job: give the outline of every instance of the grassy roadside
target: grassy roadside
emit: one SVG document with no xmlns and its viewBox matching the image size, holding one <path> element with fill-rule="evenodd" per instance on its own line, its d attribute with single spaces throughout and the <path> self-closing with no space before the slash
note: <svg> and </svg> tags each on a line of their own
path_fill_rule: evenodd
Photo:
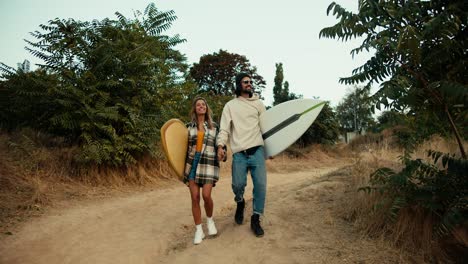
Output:
<svg viewBox="0 0 468 264">
<path fill-rule="evenodd" d="M 347 176 L 343 178 L 347 184 L 342 194 L 337 197 L 336 210 L 337 215 L 352 224 L 363 236 L 382 241 L 390 246 L 398 249 L 411 257 L 415 263 L 462 263 L 468 256 L 468 226 L 459 226 L 447 235 L 440 237 L 435 234 L 436 218 L 423 208 L 419 207 L 405 207 L 400 211 L 395 219 L 391 219 L 388 208 L 379 207 L 389 205 L 381 202 L 387 198 L 377 192 L 368 194 L 357 189 L 369 184 L 370 174 L 381 167 L 388 167 L 398 172 L 403 167 L 398 157 L 402 155 L 402 150 L 391 146 L 391 142 L 365 143 L 365 139 L 360 139 L 362 144 L 355 142 L 349 146 L 355 149 L 356 153 L 353 163 L 346 172 Z M 433 137 L 418 147 L 413 154 L 413 158 L 418 158 L 429 161 L 425 150 L 434 149 L 448 153 L 457 153 L 458 147 L 455 142 L 446 140 L 439 137 Z"/>
<path fill-rule="evenodd" d="M 18 226 L 30 218 L 42 215 L 49 209 L 67 205 L 74 202 L 104 197 L 127 195 L 132 193 L 173 186 L 180 183 L 171 174 L 167 162 L 161 158 L 145 158 L 134 166 L 120 169 L 96 167 L 85 170 L 78 170 L 72 159 L 74 150 L 58 139 L 31 131 L 25 130 L 15 134 L 0 134 L 0 234 L 8 234 Z M 325 147 L 317 145 L 306 148 L 291 147 L 282 154 L 267 162 L 268 171 L 281 173 L 331 164 L 338 158 L 347 156 L 336 148 Z M 221 164 L 221 174 L 226 175 L 230 174 L 231 159 Z"/>
<path fill-rule="evenodd" d="M 85 172 L 74 170 L 71 154 L 72 150 L 58 144 L 46 144 L 49 140 L 39 135 L 30 134 L 21 136 L 15 135 L 0 135 L 0 234 L 8 235 L 13 230 L 32 217 L 40 216 L 52 208 L 69 205 L 75 201 L 83 201 L 106 197 L 115 197 L 160 188 L 168 188 L 181 183 L 170 176 L 169 169 L 165 161 L 160 159 L 146 159 L 137 166 L 125 169 L 91 168 Z M 387 215 L 375 210 L 375 201 L 382 198 L 375 194 L 370 195 L 363 192 L 358 192 L 357 189 L 368 184 L 370 174 L 378 168 L 387 167 L 397 170 L 403 165 L 397 159 L 403 152 L 393 144 L 391 138 L 385 137 L 378 140 L 371 138 L 361 138 L 348 145 L 337 145 L 330 147 L 316 145 L 305 148 L 292 147 L 272 160 L 267 161 L 267 170 L 272 173 L 285 173 L 321 167 L 333 166 L 342 168 L 328 175 L 344 183 L 343 191 L 334 193 L 334 214 L 352 225 L 360 235 L 373 239 L 401 251 L 402 256 L 411 256 L 415 263 L 435 261 L 445 263 L 451 261 L 450 255 L 460 256 L 459 249 L 468 248 L 468 233 L 466 228 L 458 228 L 453 231 L 452 236 L 442 241 L 432 237 L 433 219 L 417 208 L 411 208 L 403 210 L 396 221 L 389 223 Z M 440 138 L 434 138 L 419 147 L 414 154 L 415 157 L 426 158 L 425 149 L 435 149 L 445 152 L 456 152 L 457 145 Z M 226 176 L 230 174 L 231 159 L 221 165 L 221 173 Z"/>
<path fill-rule="evenodd" d="M 170 185 L 174 180 L 170 177 L 169 168 L 166 162 L 160 159 L 144 159 L 136 166 L 118 169 L 93 167 L 83 170 L 78 170 L 72 159 L 73 148 L 69 148 L 62 141 L 31 131 L 23 131 L 17 134 L 0 134 L 0 234 L 8 234 L 17 226 L 32 217 L 40 216 L 50 208 L 64 205 L 71 202 L 101 197 L 106 197 L 126 194 Z"/>
</svg>

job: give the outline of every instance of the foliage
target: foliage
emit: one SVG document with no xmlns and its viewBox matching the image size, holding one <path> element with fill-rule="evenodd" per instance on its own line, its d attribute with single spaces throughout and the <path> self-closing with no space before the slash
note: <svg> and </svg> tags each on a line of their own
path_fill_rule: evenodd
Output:
<svg viewBox="0 0 468 264">
<path fill-rule="evenodd" d="M 385 129 L 397 126 L 406 124 L 407 120 L 407 116 L 402 113 L 394 110 L 386 110 L 388 111 L 383 111 L 377 118 L 376 131 L 380 132 Z"/>
<path fill-rule="evenodd" d="M 417 115 L 411 112 L 407 114 L 392 110 L 382 112 L 380 116 L 377 118 L 378 122 L 373 128 L 373 131 L 379 133 L 386 129 L 386 133 L 391 133 L 396 139 L 395 143 L 409 152 L 412 152 L 420 143 L 430 139 L 432 135 L 436 134 L 441 135 L 449 138 L 451 135 L 449 128 L 438 122 L 433 122 L 434 118 L 432 114 L 428 112 Z M 429 126 L 426 124 L 433 123 Z"/>
<path fill-rule="evenodd" d="M 399 120 L 403 123 L 392 128 L 397 138 L 399 145 L 404 148 L 407 152 L 411 153 L 415 150 L 417 146 L 426 140 L 430 139 L 432 135 L 437 134 L 447 137 L 447 138 L 451 136 L 451 132 L 448 127 L 442 124 L 437 122 L 433 122 L 435 118 L 431 113 L 420 113 L 419 115 L 411 114 L 405 115 L 404 118 Z M 430 126 L 426 124 L 431 124 Z"/>
<path fill-rule="evenodd" d="M 34 72 L 30 72 L 26 73 L 20 70 L 16 72 L 12 71 L 4 74 L 8 77 L 8 81 L 0 82 L 0 127 L 8 131 L 11 131 L 18 127 L 26 126 L 40 130 L 49 127 L 48 119 L 52 116 L 56 108 L 53 102 L 53 98 L 49 96 L 48 91 L 49 87 L 58 85 L 57 75 L 47 74 L 45 70 L 40 69 Z"/>
<path fill-rule="evenodd" d="M 334 112 L 332 107 L 329 106 L 329 101 L 323 107 L 320 113 L 314 122 L 308 130 L 301 136 L 297 142 L 298 145 L 307 146 L 315 143 L 318 144 L 325 144 L 330 145 L 334 144 L 337 140 L 340 133 L 339 130 L 339 124 L 336 113 Z"/>
<path fill-rule="evenodd" d="M 406 155 L 401 157 L 404 167 L 400 172 L 396 172 L 388 168 L 381 168 L 375 171 L 371 176 L 371 185 L 360 189 L 371 192 L 374 191 L 385 194 L 386 199 L 378 201 L 377 207 L 386 207 L 384 205 L 390 205 L 388 213 L 391 220 L 395 220 L 401 208 L 418 206 L 426 209 L 437 219 L 438 223 L 433 231 L 436 235 L 441 236 L 449 234 L 456 226 L 464 224 L 468 222 L 468 179 L 465 174 L 468 170 L 468 163 L 465 159 L 457 158 L 453 155 L 434 151 L 428 151 L 428 156 L 432 159 L 432 164 L 424 162 L 420 159 L 411 159 Z"/>
<path fill-rule="evenodd" d="M 282 63 L 276 63 L 276 71 L 274 81 L 273 93 L 273 97 L 274 101 L 273 100 L 273 105 L 275 105 L 288 100 L 283 100 L 283 91 L 282 93 L 283 87 L 283 82 L 284 78 L 283 71 L 283 67 Z"/>
<path fill-rule="evenodd" d="M 424 208 L 436 222 L 434 233 L 441 237 L 447 235 L 457 226 L 466 225 L 468 221 L 467 199 L 468 185 L 466 174 L 468 167 L 462 137 L 466 128 L 468 97 L 467 91 L 468 71 L 467 31 L 468 17 L 468 7 L 464 0 L 402 1 L 359 0 L 358 13 L 349 12 L 334 2 L 329 5 L 327 13 L 333 13 L 340 21 L 335 25 L 321 30 L 320 37 L 335 38 L 346 41 L 352 38 L 363 38 L 362 44 L 351 51 L 352 57 L 364 51 L 373 53 L 371 58 L 361 66 L 353 70 L 350 77 L 340 78 L 340 82 L 349 85 L 365 83 L 368 90 L 372 85 L 379 84 L 379 89 L 371 98 L 377 108 L 383 107 L 406 113 L 405 123 L 399 137 L 407 150 L 402 158 L 403 167 L 401 171 L 396 172 L 388 168 L 380 168 L 371 175 L 371 185 L 361 189 L 383 193 L 375 208 L 387 209 L 391 220 L 395 220 L 403 208 L 409 210 L 416 208 Z M 428 151 L 433 163 L 410 158 L 410 154 L 418 143 L 433 133 L 439 133 L 446 136 L 456 136 L 462 158 L 434 151 Z M 437 163 L 440 158 L 442 164 Z"/>
<path fill-rule="evenodd" d="M 178 35 L 170 37 L 162 34 L 177 19 L 173 11 L 162 12 L 158 10 L 154 4 L 150 4 L 143 13 L 136 11 L 134 19 L 129 19 L 117 12 L 117 20 L 105 19 L 101 21 L 84 22 L 58 19 L 51 20 L 48 25 L 40 25 L 42 32 L 38 31 L 31 33 L 38 42 L 28 41 L 28 51 L 45 62 L 40 70 L 29 75 L 11 72 L 10 68 L 3 66 L 4 77 L 8 79 L 1 84 L 1 92 L 9 96 L 10 104 L 1 104 L 2 109 L 8 109 L 21 118 L 16 123 L 7 125 L 20 127 L 25 126 L 36 127 L 56 135 L 65 137 L 74 144 L 79 144 L 81 150 L 77 157 L 79 162 L 120 166 L 133 163 L 142 155 L 155 153 L 155 142 L 158 138 L 158 129 L 171 113 L 180 111 L 181 104 L 186 104 L 188 91 L 195 86 L 183 81 L 187 67 L 184 56 L 172 48 L 183 41 Z M 16 106 L 30 104 L 30 109 L 20 110 Z"/>
<path fill-rule="evenodd" d="M 200 92 L 209 92 L 218 95 L 234 95 L 235 87 L 235 75 L 241 72 L 245 72 L 250 74 L 254 82 L 255 92 L 261 94 L 265 87 L 265 82 L 262 76 L 257 74 L 257 68 L 251 65 L 248 59 L 244 56 L 237 54 L 228 52 L 224 50 L 221 50 L 212 54 L 203 55 L 198 63 L 194 63 L 190 70 L 190 75 L 198 85 Z"/>
<path fill-rule="evenodd" d="M 209 105 L 212 111 L 212 115 L 213 119 L 216 123 L 220 124 L 221 117 L 222 111 L 226 103 L 232 99 L 232 96 L 226 96 L 221 95 L 215 96 L 211 96 L 207 93 L 205 97 L 206 98 Z"/>
<path fill-rule="evenodd" d="M 371 103 L 369 99 L 369 90 L 364 88 L 354 87 L 354 89 L 348 92 L 342 101 L 338 104 L 336 108 L 336 112 L 340 125 L 340 129 L 345 132 L 360 131 L 360 132 L 365 131 L 373 125 L 375 121 L 372 116 L 371 107 Z"/>
<path fill-rule="evenodd" d="M 468 59 L 467 44 L 468 5 L 462 0 L 445 1 L 441 0 L 429 1 L 392 1 L 360 0 L 357 14 L 348 11 L 334 2 L 329 5 L 327 12 L 336 16 L 339 22 L 333 26 L 321 30 L 320 37 L 335 38 L 345 41 L 358 37 L 363 38 L 362 44 L 350 52 L 353 56 L 365 51 L 372 51 L 373 55 L 365 64 L 353 70 L 352 76 L 340 79 L 340 82 L 350 85 L 367 82 L 366 87 L 380 83 L 379 90 L 371 97 L 378 108 L 382 105 L 399 110 L 409 108 L 415 115 L 430 112 L 435 120 L 450 128 L 457 139 L 462 157 L 467 158 L 461 139 L 460 130 L 466 126 L 467 107 Z"/>
</svg>

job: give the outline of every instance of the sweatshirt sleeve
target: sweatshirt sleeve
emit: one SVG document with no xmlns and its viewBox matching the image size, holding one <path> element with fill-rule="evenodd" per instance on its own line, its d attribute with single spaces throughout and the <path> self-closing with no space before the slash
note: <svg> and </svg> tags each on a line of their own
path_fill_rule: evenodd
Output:
<svg viewBox="0 0 468 264">
<path fill-rule="evenodd" d="M 216 144 L 218 146 L 226 146 L 228 141 L 232 119 L 228 104 L 223 108 L 223 110 L 220 123 L 220 129 L 219 133 L 217 137 Z"/>
<path fill-rule="evenodd" d="M 266 112 L 266 108 L 263 102 L 259 101 L 260 103 L 260 112 L 259 110 L 260 114 L 260 115 L 265 112 Z"/>
</svg>

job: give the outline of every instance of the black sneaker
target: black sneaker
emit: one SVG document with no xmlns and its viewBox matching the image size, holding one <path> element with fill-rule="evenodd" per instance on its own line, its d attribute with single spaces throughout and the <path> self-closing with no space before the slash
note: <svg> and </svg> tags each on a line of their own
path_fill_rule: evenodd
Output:
<svg viewBox="0 0 468 264">
<path fill-rule="evenodd" d="M 253 232 L 257 237 L 261 237 L 264 235 L 264 231 L 260 225 L 260 215 L 256 214 L 253 214 L 251 218 L 251 228 Z"/>
<path fill-rule="evenodd" d="M 240 225 L 243 223 L 244 213 L 245 204 L 245 200 L 240 201 L 242 202 L 237 202 L 237 207 L 235 215 L 235 222 Z"/>
</svg>

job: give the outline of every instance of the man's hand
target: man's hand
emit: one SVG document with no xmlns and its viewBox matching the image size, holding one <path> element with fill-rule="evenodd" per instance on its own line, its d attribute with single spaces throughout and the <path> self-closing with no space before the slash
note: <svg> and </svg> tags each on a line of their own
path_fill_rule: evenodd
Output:
<svg viewBox="0 0 468 264">
<path fill-rule="evenodd" d="M 225 161 L 225 156 L 226 154 L 224 148 L 222 146 L 218 146 L 217 152 L 218 160 L 221 161 Z"/>
</svg>

